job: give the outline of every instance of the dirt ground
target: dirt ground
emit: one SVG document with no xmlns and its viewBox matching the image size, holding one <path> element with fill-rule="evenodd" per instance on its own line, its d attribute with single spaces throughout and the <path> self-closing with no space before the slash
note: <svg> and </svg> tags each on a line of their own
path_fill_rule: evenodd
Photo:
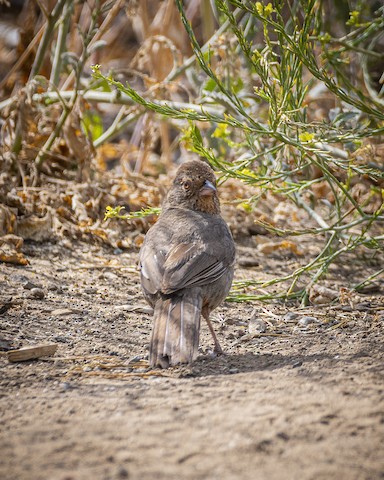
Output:
<svg viewBox="0 0 384 480">
<path fill-rule="evenodd" d="M 354 296 L 345 302 L 301 309 L 297 306 L 250 303 L 226 303 L 215 312 L 213 321 L 226 355 L 215 358 L 211 355 L 212 342 L 204 325 L 201 338 L 201 355 L 193 366 L 150 371 L 145 360 L 151 325 L 151 313 L 140 294 L 136 252 L 116 252 L 96 246 L 28 243 L 24 248 L 30 266 L 0 265 L 0 390 L 0 478 L 16 480 L 165 479 L 307 479 L 384 479 L 384 420 L 383 345 L 384 303 L 383 290 Z M 34 344 L 54 342 L 59 346 L 54 357 L 20 363 L 9 363 L 6 349 Z M 239 261 L 236 279 L 277 273 L 289 266 L 290 259 L 271 265 L 270 260 L 257 258 L 253 261 Z M 239 246 L 238 259 L 253 255 L 249 248 Z M 348 270 L 335 274 L 335 284 L 342 285 Z"/>
</svg>

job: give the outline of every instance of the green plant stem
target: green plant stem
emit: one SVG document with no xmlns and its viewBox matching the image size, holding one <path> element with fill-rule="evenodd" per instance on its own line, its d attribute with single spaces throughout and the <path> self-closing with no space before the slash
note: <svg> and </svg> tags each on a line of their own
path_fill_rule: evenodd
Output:
<svg viewBox="0 0 384 480">
<path fill-rule="evenodd" d="M 68 0 L 58 0 L 58 1 L 52 11 L 47 18 L 46 28 L 43 35 L 40 43 L 38 49 L 30 74 L 29 79 L 30 80 L 39 73 L 42 64 L 49 44 L 52 39 L 53 32 L 56 26 L 56 23 L 62 12 L 65 5 Z"/>
<path fill-rule="evenodd" d="M 356 291 L 358 291 L 367 285 L 367 284 L 372 283 L 372 281 L 380 275 L 384 273 L 384 268 L 383 268 L 381 269 L 380 269 L 376 272 L 368 277 L 366 279 L 359 283 L 354 285 L 353 288 Z"/>
<path fill-rule="evenodd" d="M 305 202 L 302 199 L 298 194 L 297 192 L 294 192 L 293 195 L 297 204 L 298 205 L 304 209 L 309 215 L 312 218 L 325 230 L 329 230 L 329 226 L 320 215 L 316 212 Z"/>
<path fill-rule="evenodd" d="M 73 9 L 73 0 L 70 0 L 66 2 L 60 21 L 56 45 L 52 65 L 50 81 L 52 85 L 58 86 L 61 70 L 62 59 L 62 55 L 65 50 L 66 43 L 66 39 L 69 29 L 70 24 L 70 20 Z"/>
<path fill-rule="evenodd" d="M 52 147 L 55 141 L 58 137 L 65 122 L 70 113 L 71 109 L 66 107 L 62 112 L 54 130 L 51 133 L 43 147 L 40 149 L 38 154 L 35 159 L 35 163 L 38 169 L 40 168 L 47 154 Z"/>
<path fill-rule="evenodd" d="M 100 26 L 95 33 L 94 37 L 90 41 L 88 48 L 92 48 L 95 43 L 107 32 L 116 16 L 118 15 L 124 4 L 124 0 L 117 0 L 113 3 L 112 1 L 110 4 L 111 8 L 106 17 Z M 68 89 L 70 85 L 72 85 L 75 75 L 74 71 L 72 71 L 66 80 L 63 85 L 63 90 Z"/>
<path fill-rule="evenodd" d="M 125 93 L 125 89 L 131 92 L 130 88 L 116 82 L 119 85 L 114 84 L 118 89 L 121 85 L 121 91 L 119 90 L 112 92 L 107 92 L 88 90 L 79 90 L 78 94 L 87 101 L 99 103 L 109 103 L 119 105 L 133 105 L 138 102 L 145 107 L 161 114 L 169 113 L 173 110 L 183 117 L 188 118 L 187 111 L 189 110 L 200 113 L 203 118 L 208 118 L 203 114 L 221 116 L 224 110 L 217 107 L 202 106 L 191 103 L 186 103 L 162 100 L 155 100 L 147 101 L 136 92 L 133 99 L 131 95 Z M 59 101 L 59 95 L 55 92 L 46 92 L 39 94 L 34 94 L 32 98 L 37 102 L 44 102 L 54 103 Z M 73 98 L 74 90 L 69 91 L 60 91 L 61 98 L 68 99 Z M 218 118 L 219 123 L 221 121 L 225 122 L 224 116 Z M 101 77 L 107 80 L 107 77 Z M 137 101 L 138 97 L 141 101 Z"/>
<path fill-rule="evenodd" d="M 166 78 L 164 82 L 169 82 L 173 81 L 182 74 L 194 64 L 197 60 L 195 55 L 193 55 L 184 61 L 182 65 L 178 67 L 173 69 Z M 207 42 L 201 47 L 201 51 L 204 53 L 208 51 L 211 45 L 216 42 L 217 38 L 218 38 L 230 27 L 230 22 L 227 20 L 221 25 Z M 238 8 L 233 12 L 234 19 L 235 18 L 241 17 L 242 9 Z"/>
<path fill-rule="evenodd" d="M 97 148 L 104 143 L 111 140 L 122 131 L 130 124 L 136 121 L 143 115 L 143 111 L 139 111 L 138 113 L 131 113 L 125 116 L 125 118 L 117 116 L 114 121 L 108 129 L 93 142 L 94 147 Z"/>
</svg>

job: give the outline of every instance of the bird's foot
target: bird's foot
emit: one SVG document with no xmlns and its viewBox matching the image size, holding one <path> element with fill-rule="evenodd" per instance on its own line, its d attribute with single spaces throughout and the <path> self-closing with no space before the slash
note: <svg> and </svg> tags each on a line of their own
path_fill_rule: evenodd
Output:
<svg viewBox="0 0 384 480">
<path fill-rule="evenodd" d="M 216 344 L 213 350 L 212 355 L 213 357 L 217 357 L 223 355 L 224 353 L 220 345 L 221 344 Z"/>
</svg>

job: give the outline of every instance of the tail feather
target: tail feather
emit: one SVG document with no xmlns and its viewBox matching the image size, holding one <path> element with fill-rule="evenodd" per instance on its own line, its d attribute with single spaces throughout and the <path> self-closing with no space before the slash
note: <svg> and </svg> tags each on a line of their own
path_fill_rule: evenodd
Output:
<svg viewBox="0 0 384 480">
<path fill-rule="evenodd" d="M 200 324 L 200 319 L 202 304 L 202 300 L 200 295 L 196 295 L 196 292 L 186 292 L 182 295 L 169 297 L 167 298 L 159 298 L 156 303 L 154 313 L 152 334 L 150 341 L 150 354 L 149 358 L 151 366 L 155 367 L 158 366 L 164 368 L 181 363 L 191 363 L 197 356 L 199 340 Z"/>
</svg>

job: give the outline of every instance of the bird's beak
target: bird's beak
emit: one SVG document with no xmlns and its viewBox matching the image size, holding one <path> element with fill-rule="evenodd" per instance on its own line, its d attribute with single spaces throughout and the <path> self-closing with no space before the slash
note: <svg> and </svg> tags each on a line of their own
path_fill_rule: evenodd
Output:
<svg viewBox="0 0 384 480">
<path fill-rule="evenodd" d="M 201 195 L 199 196 L 212 196 L 217 190 L 215 186 L 210 182 L 207 180 L 206 180 L 203 186 L 200 190 L 199 194 Z"/>
</svg>

